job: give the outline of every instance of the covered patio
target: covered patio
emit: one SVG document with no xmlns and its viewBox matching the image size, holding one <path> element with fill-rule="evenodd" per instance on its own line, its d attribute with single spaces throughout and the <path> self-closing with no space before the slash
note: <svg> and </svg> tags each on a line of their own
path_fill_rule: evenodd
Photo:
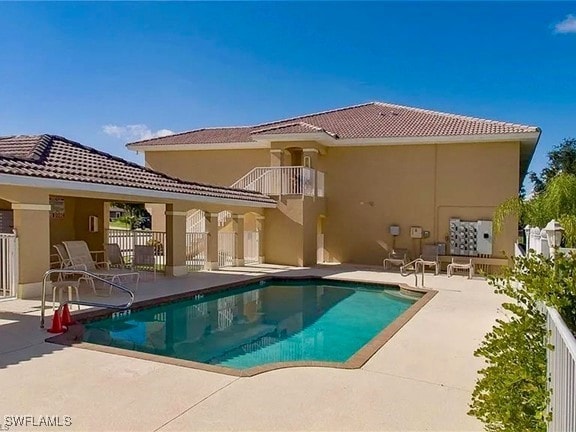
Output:
<svg viewBox="0 0 576 432">
<path fill-rule="evenodd" d="M 40 296 L 42 276 L 54 264 L 53 245 L 70 240 L 83 240 L 92 251 L 101 251 L 110 240 L 108 223 L 110 202 L 134 202 L 162 206 L 162 212 L 154 216 L 163 223 L 162 256 L 162 268 L 168 276 L 181 276 L 187 274 L 189 267 L 190 244 L 187 240 L 187 216 L 190 210 L 201 209 L 204 220 L 205 232 L 203 249 L 206 269 L 213 270 L 219 267 L 219 231 L 218 214 L 226 210 L 230 215 L 230 230 L 235 238 L 234 264 L 243 264 L 244 246 L 244 214 L 249 213 L 261 216 L 264 208 L 275 208 L 275 202 L 267 196 L 254 192 L 183 181 L 151 170 L 58 136 L 40 135 L 36 136 L 17 136 L 0 138 L 0 207 L 5 235 L 15 238 L 13 248 L 4 250 L 0 257 L 2 275 L 12 275 L 11 279 L 2 277 L 3 286 L 0 292 L 5 297 L 33 298 Z"/>
</svg>

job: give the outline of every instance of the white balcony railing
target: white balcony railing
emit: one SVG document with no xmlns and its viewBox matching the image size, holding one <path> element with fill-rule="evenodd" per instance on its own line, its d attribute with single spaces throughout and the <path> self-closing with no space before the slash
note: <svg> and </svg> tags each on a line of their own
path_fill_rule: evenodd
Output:
<svg viewBox="0 0 576 432">
<path fill-rule="evenodd" d="M 548 432 L 555 432 L 576 431 L 576 340 L 557 310 L 547 307 L 547 326 L 550 337 L 550 343 L 554 349 L 547 349 L 547 367 L 549 379 L 549 385 L 552 391 L 550 405 L 552 419 L 548 426 Z"/>
<path fill-rule="evenodd" d="M 259 167 L 255 168 L 232 185 L 232 187 L 260 192 L 267 195 L 279 196 L 288 195 L 324 196 L 324 174 L 308 167 L 296 166 L 281 166 L 279 167 Z M 319 187 L 317 191 L 317 179 L 321 179 L 318 183 Z"/>
</svg>

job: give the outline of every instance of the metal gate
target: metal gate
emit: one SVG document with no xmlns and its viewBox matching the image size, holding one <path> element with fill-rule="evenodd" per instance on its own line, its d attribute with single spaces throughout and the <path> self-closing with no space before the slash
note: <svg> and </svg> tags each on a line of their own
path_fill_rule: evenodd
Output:
<svg viewBox="0 0 576 432">
<path fill-rule="evenodd" d="M 18 240 L 15 233 L 10 234 L 4 233 L 0 233 L 0 299 L 15 297 L 18 284 L 18 276 L 19 272 L 18 265 Z"/>
</svg>

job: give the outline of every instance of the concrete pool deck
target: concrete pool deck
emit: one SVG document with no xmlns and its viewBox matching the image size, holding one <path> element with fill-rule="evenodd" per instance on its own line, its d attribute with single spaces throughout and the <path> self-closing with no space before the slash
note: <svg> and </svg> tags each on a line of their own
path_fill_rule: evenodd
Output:
<svg viewBox="0 0 576 432">
<path fill-rule="evenodd" d="M 482 424 L 466 414 L 477 372 L 483 362 L 473 356 L 473 352 L 498 316 L 503 297 L 494 294 L 492 289 L 481 277 L 469 280 L 462 276 L 426 275 L 426 287 L 438 290 L 438 294 L 402 328 L 360 369 L 351 370 L 309 367 L 282 369 L 242 378 L 43 342 L 49 334 L 39 328 L 39 300 L 16 300 L 0 302 L 0 382 L 3 390 L 0 394 L 0 423 L 4 415 L 71 416 L 72 426 L 58 429 L 79 430 L 339 430 L 464 431 L 482 430 Z M 376 269 L 351 266 L 329 266 L 311 269 L 302 269 L 263 265 L 246 268 L 229 268 L 224 271 L 194 273 L 186 277 L 143 282 L 137 292 L 138 300 L 253 278 L 267 273 L 326 276 L 341 279 L 414 284 L 414 279 Z"/>
</svg>

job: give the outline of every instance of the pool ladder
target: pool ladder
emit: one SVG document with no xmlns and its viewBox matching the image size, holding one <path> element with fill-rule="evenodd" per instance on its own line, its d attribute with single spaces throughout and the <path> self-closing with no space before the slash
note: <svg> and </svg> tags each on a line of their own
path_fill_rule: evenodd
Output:
<svg viewBox="0 0 576 432">
<path fill-rule="evenodd" d="M 408 276 L 414 273 L 415 281 L 415 287 L 418 287 L 418 272 L 420 266 L 421 272 L 421 287 L 424 288 L 425 268 L 422 258 L 418 258 L 400 267 L 400 272 L 402 276 Z"/>
<path fill-rule="evenodd" d="M 50 276 L 54 274 L 65 275 L 79 275 L 82 277 L 80 278 L 97 280 L 109 285 L 114 288 L 121 290 L 129 295 L 129 301 L 123 304 L 118 305 L 114 304 L 102 303 L 83 301 L 74 301 L 70 300 L 65 303 L 83 306 L 100 307 L 109 309 L 124 310 L 129 309 L 133 302 L 135 297 L 133 292 L 127 288 L 121 285 L 104 278 L 98 275 L 89 272 L 85 270 L 75 269 L 50 269 L 44 275 L 42 285 L 41 310 L 41 317 L 40 328 L 44 328 L 45 316 L 45 305 L 46 287 Z"/>
</svg>

